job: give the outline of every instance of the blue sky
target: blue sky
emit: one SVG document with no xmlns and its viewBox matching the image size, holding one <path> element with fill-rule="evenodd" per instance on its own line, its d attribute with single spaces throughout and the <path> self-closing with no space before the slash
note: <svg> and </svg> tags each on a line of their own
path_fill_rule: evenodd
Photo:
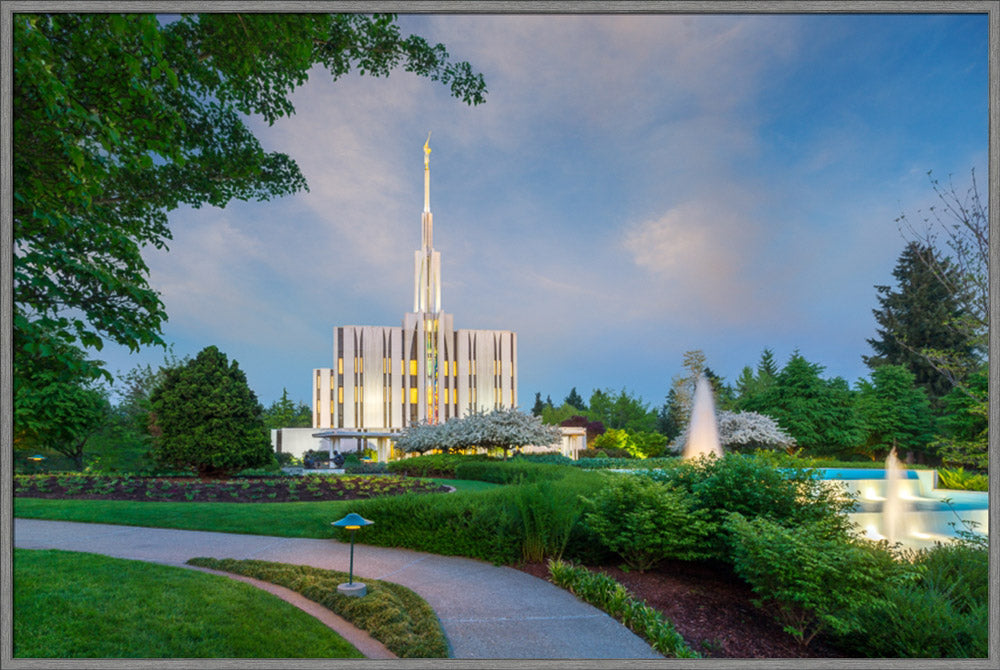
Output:
<svg viewBox="0 0 1000 670">
<path fill-rule="evenodd" d="M 338 325 L 399 325 L 412 304 L 412 251 L 420 246 L 423 142 L 431 135 L 431 206 L 443 269 L 443 306 L 459 328 L 506 328 L 519 333 L 520 406 L 529 408 L 537 391 L 559 403 L 574 386 L 586 398 L 594 388 L 628 389 L 655 407 L 661 405 L 686 350 L 702 349 L 711 368 L 731 382 L 769 346 L 783 364 L 794 350 L 852 383 L 869 372 L 861 360 L 875 331 L 876 284 L 892 284 L 891 271 L 905 243 L 894 219 L 935 204 L 927 171 L 965 188 L 972 168 L 986 180 L 988 29 L 986 15 L 759 15 L 403 15 L 402 29 L 445 44 L 454 60 L 467 60 L 486 77 L 487 103 L 468 108 L 439 84 L 398 70 L 387 78 L 348 76 L 334 82 L 320 69 L 293 96 L 296 114 L 273 125 L 250 122 L 266 149 L 288 153 L 300 164 L 311 191 L 279 200 L 172 212 L 170 251 L 144 254 L 170 317 L 164 333 L 178 355 L 192 355 L 212 343 L 237 360 L 265 406 L 287 389 L 294 400 L 308 400 L 312 368 L 331 366 L 332 328 Z M 161 349 L 132 354 L 108 347 L 101 354 L 114 371 L 164 360 Z"/>
</svg>

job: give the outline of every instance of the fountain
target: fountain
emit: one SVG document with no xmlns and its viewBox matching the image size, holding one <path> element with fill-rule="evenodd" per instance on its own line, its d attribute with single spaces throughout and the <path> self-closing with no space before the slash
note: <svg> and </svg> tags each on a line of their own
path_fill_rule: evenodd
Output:
<svg viewBox="0 0 1000 670">
<path fill-rule="evenodd" d="M 886 491 L 882 509 L 882 522 L 883 534 L 890 543 L 901 541 L 908 533 L 908 529 L 903 525 L 909 506 L 907 501 L 903 496 L 903 482 L 906 475 L 893 446 L 886 460 L 885 476 L 886 480 Z"/>
<path fill-rule="evenodd" d="M 718 429 L 714 406 L 714 400 L 711 386 L 705 375 L 700 375 L 696 385 L 690 421 L 687 432 L 687 440 L 684 447 L 683 456 L 686 460 L 704 455 L 712 455 L 718 458 L 722 457 L 723 453 L 718 434 Z"/>
</svg>

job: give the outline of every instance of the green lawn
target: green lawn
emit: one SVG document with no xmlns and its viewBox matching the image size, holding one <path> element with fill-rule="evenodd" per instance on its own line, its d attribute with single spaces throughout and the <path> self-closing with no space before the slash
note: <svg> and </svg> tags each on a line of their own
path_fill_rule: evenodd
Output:
<svg viewBox="0 0 1000 670">
<path fill-rule="evenodd" d="M 18 658 L 359 658 L 363 656 L 334 631 L 288 603 L 255 587 L 223 577 L 186 569 L 75 552 L 14 549 L 13 657 Z"/>
<path fill-rule="evenodd" d="M 329 538 L 334 536 L 331 523 L 351 511 L 351 502 L 248 503 L 144 502 L 88 500 L 57 500 L 14 497 L 14 516 L 18 517 L 140 526 L 281 536 L 286 537 Z"/>
<path fill-rule="evenodd" d="M 144 502 L 89 500 L 66 500 L 17 497 L 13 500 L 15 517 L 139 526 L 310 538 L 334 538 L 332 522 L 351 512 L 356 504 L 351 501 L 274 503 L 254 503 Z M 499 485 L 484 482 L 441 479 L 432 481 L 457 487 L 458 491 L 452 494 L 408 494 L 413 495 L 460 495 L 495 488 Z"/>
<path fill-rule="evenodd" d="M 439 484 L 455 487 L 458 492 L 473 492 L 486 490 L 494 488 L 501 485 L 495 483 L 471 480 L 464 480 L 437 478 L 428 478 L 429 480 Z"/>
</svg>

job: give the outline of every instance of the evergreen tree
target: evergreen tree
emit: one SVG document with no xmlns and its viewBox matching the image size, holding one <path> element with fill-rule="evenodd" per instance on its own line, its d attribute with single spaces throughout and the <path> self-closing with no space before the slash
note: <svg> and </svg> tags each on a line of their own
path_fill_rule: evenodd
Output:
<svg viewBox="0 0 1000 670">
<path fill-rule="evenodd" d="M 269 430 L 273 429 L 297 427 L 310 427 L 312 423 L 312 412 L 309 406 L 301 402 L 297 404 L 289 399 L 287 388 L 283 388 L 283 392 L 281 398 L 273 403 L 264 411 L 263 416 L 265 427 Z"/>
<path fill-rule="evenodd" d="M 871 356 L 863 356 L 863 361 L 873 370 L 883 365 L 902 365 L 914 374 L 917 385 L 925 390 L 930 398 L 937 403 L 952 387 L 950 381 L 921 353 L 925 350 L 948 351 L 974 369 L 976 361 L 971 332 L 953 326 L 963 321 L 963 310 L 955 295 L 948 289 L 948 285 L 924 259 L 937 254 L 932 247 L 910 242 L 902 252 L 892 273 L 898 283 L 895 289 L 888 286 L 876 286 L 880 308 L 872 311 L 878 324 L 877 338 L 867 340 L 875 354 Z M 934 264 L 951 281 L 955 281 L 955 270 L 946 259 L 937 259 Z"/>
<path fill-rule="evenodd" d="M 619 393 L 615 394 L 609 390 L 603 391 L 595 391 L 591 397 L 588 415 L 592 420 L 602 422 L 607 429 L 620 429 L 632 432 L 655 432 L 657 421 L 657 412 L 649 410 L 648 405 L 639 397 L 631 395 L 623 388 Z"/>
<path fill-rule="evenodd" d="M 151 399 L 155 444 L 154 455 L 157 461 L 177 467 L 194 468 L 200 477 L 222 477 L 245 468 L 262 467 L 272 463 L 274 458 L 262 417 L 262 408 L 235 360 L 230 364 L 226 356 L 214 346 L 208 346 L 184 367 L 168 370 L 163 383 L 154 390 Z"/>
<path fill-rule="evenodd" d="M 862 449 L 864 453 L 874 460 L 882 460 L 894 446 L 901 454 L 905 451 L 926 453 L 934 434 L 934 421 L 929 401 L 923 389 L 916 387 L 914 375 L 902 365 L 882 365 L 871 373 L 871 381 L 859 380 L 857 408 L 867 434 Z"/>
<path fill-rule="evenodd" d="M 774 385 L 779 372 L 779 369 L 774 359 L 773 351 L 766 347 L 762 353 L 755 372 L 750 366 L 745 366 L 736 382 L 735 395 L 731 404 L 733 408 L 743 410 L 750 410 L 752 406 L 758 405 L 758 398 L 769 391 Z"/>
<path fill-rule="evenodd" d="M 564 403 L 572 406 L 583 412 L 586 412 L 588 408 L 586 403 L 582 397 L 578 393 L 575 386 L 573 387 L 569 395 L 565 398 Z"/>
<path fill-rule="evenodd" d="M 661 433 L 667 437 L 668 442 L 672 442 L 685 428 L 677 398 L 676 390 L 671 388 L 667 395 L 664 404 L 659 411 L 657 415 L 657 431 Z"/>
<path fill-rule="evenodd" d="M 541 395 L 540 392 L 535 392 L 535 400 L 531 412 L 533 416 L 540 417 L 545 407 L 545 405 L 541 399 Z"/>
<path fill-rule="evenodd" d="M 854 398 L 847 382 L 840 378 L 825 380 L 819 377 L 824 367 L 808 362 L 797 350 L 775 379 L 773 386 L 763 393 L 741 401 L 740 409 L 770 415 L 795 439 L 797 444 L 807 452 L 818 455 L 845 455 L 853 452 L 863 439 L 862 427 L 854 406 Z"/>
</svg>

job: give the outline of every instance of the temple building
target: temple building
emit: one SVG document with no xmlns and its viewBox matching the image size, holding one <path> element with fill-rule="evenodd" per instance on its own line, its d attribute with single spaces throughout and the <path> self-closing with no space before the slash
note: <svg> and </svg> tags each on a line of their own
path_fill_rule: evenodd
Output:
<svg viewBox="0 0 1000 670">
<path fill-rule="evenodd" d="M 326 440 L 328 448 L 351 452 L 367 446 L 377 451 L 380 462 L 392 458 L 392 437 L 406 427 L 419 422 L 437 423 L 478 411 L 517 407 L 517 334 L 512 331 L 455 329 L 452 315 L 442 311 L 441 259 L 433 244 L 433 217 L 430 207 L 429 135 L 424 147 L 424 205 L 421 220 L 421 248 L 415 251 L 413 310 L 403 316 L 402 326 L 338 326 L 333 329 L 332 368 L 314 368 L 311 381 L 313 416 L 313 429 L 282 429 L 272 438 L 278 451 L 301 452 L 314 446 L 316 439 Z"/>
</svg>

